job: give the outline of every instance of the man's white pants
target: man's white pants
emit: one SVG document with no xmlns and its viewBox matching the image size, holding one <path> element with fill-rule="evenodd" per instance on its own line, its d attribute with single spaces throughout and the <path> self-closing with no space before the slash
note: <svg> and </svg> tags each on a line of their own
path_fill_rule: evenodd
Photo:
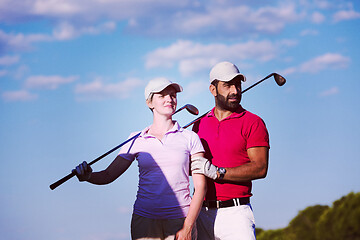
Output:
<svg viewBox="0 0 360 240">
<path fill-rule="evenodd" d="M 214 209 L 210 209 L 203 207 L 202 208 L 197 221 L 198 236 L 198 240 L 256 240 L 255 231 L 255 222 L 253 212 L 250 204 L 246 204 L 248 205 L 243 205 L 224 208 Z"/>
</svg>

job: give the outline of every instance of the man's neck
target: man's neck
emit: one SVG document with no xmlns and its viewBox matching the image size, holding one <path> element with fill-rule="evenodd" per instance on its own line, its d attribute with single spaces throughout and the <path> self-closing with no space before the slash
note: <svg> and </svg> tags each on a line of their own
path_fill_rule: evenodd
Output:
<svg viewBox="0 0 360 240">
<path fill-rule="evenodd" d="M 214 113 L 215 117 L 220 121 L 228 117 L 235 112 L 236 112 L 237 109 L 241 108 L 241 105 L 239 105 L 239 106 L 236 110 L 232 111 L 230 110 L 224 109 L 218 106 L 215 106 Z"/>
<path fill-rule="evenodd" d="M 214 112 L 215 117 L 220 121 L 230 116 L 233 112 L 229 110 L 222 109 L 218 107 L 215 107 Z"/>
</svg>

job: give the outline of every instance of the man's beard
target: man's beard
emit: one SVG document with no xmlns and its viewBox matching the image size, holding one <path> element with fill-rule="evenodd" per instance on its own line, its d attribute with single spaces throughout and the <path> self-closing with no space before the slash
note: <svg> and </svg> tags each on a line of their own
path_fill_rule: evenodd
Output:
<svg viewBox="0 0 360 240">
<path fill-rule="evenodd" d="M 235 112 L 238 108 L 240 106 L 241 96 L 240 94 L 232 94 L 225 97 L 222 95 L 218 93 L 216 97 L 217 106 L 222 109 L 227 110 L 233 112 Z M 236 101 L 229 101 L 230 98 L 236 98 Z"/>
</svg>

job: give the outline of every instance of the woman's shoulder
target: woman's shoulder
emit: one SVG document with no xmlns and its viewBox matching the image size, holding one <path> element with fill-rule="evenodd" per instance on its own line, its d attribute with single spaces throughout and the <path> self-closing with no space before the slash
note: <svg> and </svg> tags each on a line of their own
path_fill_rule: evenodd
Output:
<svg viewBox="0 0 360 240">
<path fill-rule="evenodd" d="M 191 138 L 197 138 L 195 139 L 199 138 L 197 134 L 197 133 L 194 132 L 194 131 L 182 128 L 182 132 L 185 133 L 183 134 L 189 136 Z"/>
</svg>

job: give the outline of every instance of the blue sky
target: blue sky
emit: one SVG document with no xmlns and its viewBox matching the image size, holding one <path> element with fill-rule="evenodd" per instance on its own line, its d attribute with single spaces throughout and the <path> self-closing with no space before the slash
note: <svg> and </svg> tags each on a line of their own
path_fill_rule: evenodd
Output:
<svg viewBox="0 0 360 240">
<path fill-rule="evenodd" d="M 318 204 L 329 204 L 352 191 L 360 191 L 359 109 L 360 67 L 360 3 L 356 1 L 300 0 L 270 1 L 243 1 L 212 0 L 208 1 L 122 0 L 30 0 L 24 1 L 0 0 L 0 190 L 0 231 L 5 239 L 94 239 L 98 240 L 129 239 L 129 224 L 137 187 L 137 167 L 134 163 L 128 171 L 115 182 L 106 186 L 95 186 L 72 179 L 52 192 L 49 185 L 70 172 L 73 167 L 84 160 L 90 161 L 124 141 L 131 132 L 139 130 L 151 123 L 153 117 L 145 104 L 143 91 L 147 82 L 156 77 L 166 77 L 181 84 L 185 90 L 178 95 L 179 107 L 189 103 L 194 105 L 203 113 L 212 108 L 214 101 L 208 89 L 208 73 L 215 63 L 225 60 L 234 62 L 247 77 L 244 88 L 275 71 L 286 77 L 287 83 L 279 88 L 271 78 L 243 95 L 242 106 L 265 119 L 270 135 L 270 164 L 267 179 L 254 181 L 252 202 L 258 228 L 271 229 L 285 227 L 298 212 L 308 206 Z M 183 111 L 173 117 L 182 125 L 192 121 L 194 117 Z M 115 158 L 113 154 L 92 166 L 96 172 L 104 168 Z"/>
</svg>

